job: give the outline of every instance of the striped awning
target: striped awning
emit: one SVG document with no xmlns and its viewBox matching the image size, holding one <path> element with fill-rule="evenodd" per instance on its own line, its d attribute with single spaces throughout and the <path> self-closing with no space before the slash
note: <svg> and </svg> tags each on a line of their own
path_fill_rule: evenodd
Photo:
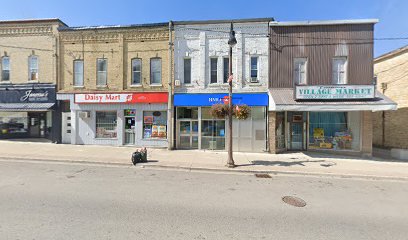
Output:
<svg viewBox="0 0 408 240">
<path fill-rule="evenodd" d="M 48 111 L 55 103 L 0 103 L 0 111 L 44 111 Z"/>
</svg>

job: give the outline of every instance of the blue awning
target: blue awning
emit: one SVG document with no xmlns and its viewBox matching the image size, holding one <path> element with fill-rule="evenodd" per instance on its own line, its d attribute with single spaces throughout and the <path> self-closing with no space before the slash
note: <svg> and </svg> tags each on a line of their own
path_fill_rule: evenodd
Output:
<svg viewBox="0 0 408 240">
<path fill-rule="evenodd" d="M 181 93 L 174 95 L 174 106 L 211 106 L 215 104 L 223 104 L 228 98 L 228 93 L 200 94 L 191 94 Z M 268 106 L 268 93 L 233 93 L 232 100 L 234 105 L 241 105 L 245 104 L 249 106 Z"/>
</svg>

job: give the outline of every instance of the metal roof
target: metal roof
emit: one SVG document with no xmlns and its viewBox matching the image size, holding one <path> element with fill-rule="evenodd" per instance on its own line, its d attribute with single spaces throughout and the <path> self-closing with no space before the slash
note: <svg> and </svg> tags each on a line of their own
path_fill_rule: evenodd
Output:
<svg viewBox="0 0 408 240">
<path fill-rule="evenodd" d="M 346 100 L 302 100 L 302 101 L 294 99 L 294 88 L 274 88 L 270 89 L 269 88 L 270 104 L 269 110 L 278 111 L 311 111 L 315 110 L 326 111 L 362 111 L 367 110 L 371 111 L 390 110 L 396 110 L 397 104 L 389 98 L 378 91 L 376 91 L 376 98 L 372 99 L 362 100 Z"/>
<path fill-rule="evenodd" d="M 405 52 L 408 51 L 408 45 L 402 47 L 389 52 L 379 56 L 373 60 L 375 61 L 373 62 L 378 62 L 383 60 L 394 56 Z"/>
<path fill-rule="evenodd" d="M 361 24 L 374 24 L 379 22 L 379 20 L 377 19 L 349 19 L 347 20 L 331 20 L 303 21 L 293 21 L 281 22 L 277 21 L 273 22 L 270 23 L 270 26 L 303 26 L 324 25 L 340 25 Z"/>
<path fill-rule="evenodd" d="M 65 26 L 69 26 L 63 22 L 63 21 L 58 18 L 44 18 L 42 19 L 24 19 L 6 20 L 0 20 L 0 24 L 19 24 L 36 23 L 52 23 L 57 22 Z"/>
<path fill-rule="evenodd" d="M 101 30 L 120 29 L 136 28 L 147 27 L 163 27 L 168 26 L 169 22 L 162 22 L 158 23 L 151 23 L 141 24 L 121 25 L 108 25 L 92 26 L 88 26 L 68 27 L 59 27 L 58 30 L 61 31 L 77 31 L 96 30 Z"/>
<path fill-rule="evenodd" d="M 256 18 L 236 19 L 232 19 L 212 20 L 201 20 L 181 21 L 173 21 L 171 22 L 175 25 L 191 25 L 198 24 L 196 25 L 203 24 L 212 24 L 233 23 L 244 23 L 263 22 L 269 22 L 274 21 L 274 18 L 270 17 L 268 18 Z"/>
</svg>

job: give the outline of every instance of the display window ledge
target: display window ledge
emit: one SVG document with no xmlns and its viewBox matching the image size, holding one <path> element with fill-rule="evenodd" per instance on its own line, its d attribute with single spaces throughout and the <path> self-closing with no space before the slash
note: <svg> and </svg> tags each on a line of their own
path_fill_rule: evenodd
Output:
<svg viewBox="0 0 408 240">
<path fill-rule="evenodd" d="M 118 140 L 118 138 L 94 138 L 94 140 Z"/>
<path fill-rule="evenodd" d="M 142 140 L 147 141 L 167 141 L 167 138 L 142 138 Z"/>
</svg>

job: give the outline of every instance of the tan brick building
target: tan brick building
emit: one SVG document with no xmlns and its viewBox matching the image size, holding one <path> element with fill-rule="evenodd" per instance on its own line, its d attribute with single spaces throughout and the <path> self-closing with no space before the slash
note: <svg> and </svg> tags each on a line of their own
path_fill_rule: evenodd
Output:
<svg viewBox="0 0 408 240">
<path fill-rule="evenodd" d="M 169 32 L 168 23 L 159 23 L 125 26 L 99 27 L 66 27 L 60 28 L 60 76 L 58 98 L 66 101 L 66 113 L 64 118 L 63 128 L 72 136 L 66 136 L 64 142 L 70 142 L 74 144 L 103 144 L 114 145 L 167 146 L 167 109 L 169 70 Z"/>
<path fill-rule="evenodd" d="M 42 138 L 47 138 L 57 141 L 59 137 L 60 131 L 58 127 L 58 111 L 55 98 L 56 84 L 58 77 L 57 71 L 58 51 L 58 27 L 67 25 L 58 19 L 38 19 L 34 20 L 24 20 L 0 21 L 0 64 L 1 68 L 0 85 L 0 138 L 25 138 L 29 137 Z"/>
<path fill-rule="evenodd" d="M 386 148 L 408 149 L 408 125 L 407 121 L 408 113 L 408 46 L 404 47 L 383 55 L 374 60 L 374 70 L 378 82 L 377 86 L 378 90 L 382 92 L 398 104 L 398 111 L 378 112 L 373 114 L 374 124 L 374 132 L 373 145 Z"/>
</svg>

